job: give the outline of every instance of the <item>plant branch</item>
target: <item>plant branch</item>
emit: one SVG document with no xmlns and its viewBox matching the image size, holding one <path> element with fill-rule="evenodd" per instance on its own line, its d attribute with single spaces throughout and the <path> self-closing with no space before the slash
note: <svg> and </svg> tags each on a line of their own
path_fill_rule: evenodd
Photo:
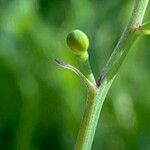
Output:
<svg viewBox="0 0 150 150">
<path fill-rule="evenodd" d="M 87 104 L 85 110 L 82 121 L 79 131 L 75 147 L 75 150 L 90 150 L 92 145 L 99 117 L 102 107 L 104 101 L 109 89 L 110 89 L 111 85 L 115 78 L 121 65 L 125 58 L 130 48 L 135 40 L 139 35 L 138 32 L 137 32 L 142 23 L 143 18 L 149 0 L 135 0 L 135 2 L 131 17 L 130 16 L 129 22 L 119 41 L 114 50 L 102 72 L 97 82 L 99 89 L 95 97 L 91 98 L 87 100 Z"/>
</svg>

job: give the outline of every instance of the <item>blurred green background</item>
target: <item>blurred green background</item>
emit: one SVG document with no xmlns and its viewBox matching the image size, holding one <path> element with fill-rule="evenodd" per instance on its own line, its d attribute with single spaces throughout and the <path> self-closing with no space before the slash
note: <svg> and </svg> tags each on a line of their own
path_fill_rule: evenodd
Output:
<svg viewBox="0 0 150 150">
<path fill-rule="evenodd" d="M 76 61 L 74 56 L 67 46 L 65 41 L 67 33 L 74 29 L 81 29 L 89 36 L 90 42 L 89 52 L 91 65 L 96 78 L 109 57 L 126 24 L 133 6 L 133 0 L 92 0 L 94 1 L 86 0 L 0 0 L 0 150 L 69 150 L 73 149 L 82 116 L 85 103 L 86 93 L 85 87 L 77 76 L 70 72 L 59 68 L 54 61 L 55 58 L 62 60 L 76 66 Z M 92 149 L 97 150 L 150 150 L 150 60 L 150 37 L 146 36 L 138 39 L 133 46 L 118 75 L 106 99 L 101 115 L 97 129 Z M 144 20 L 150 19 L 150 9 L 149 5 Z"/>
</svg>

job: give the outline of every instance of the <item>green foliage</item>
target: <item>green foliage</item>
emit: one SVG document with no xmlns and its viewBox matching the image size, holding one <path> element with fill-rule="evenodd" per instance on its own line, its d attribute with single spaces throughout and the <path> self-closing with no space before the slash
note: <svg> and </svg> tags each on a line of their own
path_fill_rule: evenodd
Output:
<svg viewBox="0 0 150 150">
<path fill-rule="evenodd" d="M 62 150 L 67 150 L 72 149 L 76 138 L 81 118 L 84 105 L 83 99 L 86 97 L 86 93 L 79 80 L 76 76 L 69 72 L 58 69 L 54 62 L 54 58 L 60 58 L 76 66 L 75 58 L 71 53 L 66 45 L 65 40 L 66 34 L 70 31 L 75 28 L 83 29 L 89 36 L 90 43 L 89 51 L 90 59 L 95 76 L 98 77 L 100 68 L 105 64 L 126 23 L 132 8 L 133 1 L 125 1 L 119 0 L 113 1 L 63 0 L 65 1 L 43 0 L 38 1 L 34 0 L 1 0 L 0 3 L 0 149 L 9 150 L 45 150 L 49 149 Z M 93 146 L 93 150 L 102 149 L 102 150 L 129 149 L 150 149 L 150 100 L 150 96 L 149 92 L 150 88 L 150 71 L 149 67 L 150 63 L 149 43 L 150 37 L 141 37 L 133 46 L 108 96 L 104 104 L 100 121 Z M 148 7 L 145 20 L 149 18 L 150 10 Z"/>
</svg>

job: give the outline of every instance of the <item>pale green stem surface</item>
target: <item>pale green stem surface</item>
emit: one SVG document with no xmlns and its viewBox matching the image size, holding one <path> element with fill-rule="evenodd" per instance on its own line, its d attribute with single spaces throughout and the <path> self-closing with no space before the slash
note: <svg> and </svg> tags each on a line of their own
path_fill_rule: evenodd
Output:
<svg viewBox="0 0 150 150">
<path fill-rule="evenodd" d="M 94 97 L 88 97 L 87 105 L 86 106 L 82 121 L 79 131 L 74 150 L 90 150 L 92 145 L 94 136 L 95 134 L 96 128 L 101 110 L 104 101 L 110 87 L 117 74 L 119 69 L 127 54 L 130 48 L 135 40 L 139 35 L 138 32 L 137 32 L 142 23 L 143 18 L 149 0 L 136 0 L 134 6 L 133 11 L 128 24 L 120 39 L 108 61 L 102 72 L 98 81 L 99 89 L 97 93 Z M 91 93 L 88 94 L 91 95 Z"/>
</svg>

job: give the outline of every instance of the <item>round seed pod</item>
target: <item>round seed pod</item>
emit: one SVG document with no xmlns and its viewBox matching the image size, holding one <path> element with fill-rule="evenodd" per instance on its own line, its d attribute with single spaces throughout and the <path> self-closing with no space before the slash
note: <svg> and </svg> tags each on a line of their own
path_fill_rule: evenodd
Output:
<svg viewBox="0 0 150 150">
<path fill-rule="evenodd" d="M 87 35 L 83 32 L 77 29 L 72 31 L 68 34 L 67 39 L 67 41 L 66 39 L 68 45 L 73 51 L 76 55 L 80 55 L 87 51 L 87 50 L 89 46 L 89 41 Z"/>
</svg>

